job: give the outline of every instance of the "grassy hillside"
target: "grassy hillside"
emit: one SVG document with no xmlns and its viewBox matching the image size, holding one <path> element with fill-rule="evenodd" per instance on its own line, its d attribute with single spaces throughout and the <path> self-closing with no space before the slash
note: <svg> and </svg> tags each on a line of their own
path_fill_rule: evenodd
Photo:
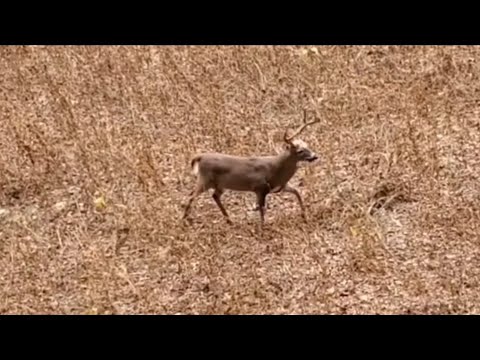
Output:
<svg viewBox="0 0 480 360">
<path fill-rule="evenodd" d="M 480 313 L 480 99 L 480 47 L 361 46 L 271 47 L 31 47 L 0 47 L 0 313 L 207 313 Z M 301 136 L 321 158 L 317 165 L 301 168 L 291 183 L 301 191 L 308 213 L 308 223 L 302 222 L 296 200 L 291 194 L 270 196 L 264 235 L 257 233 L 258 213 L 252 211 L 254 194 L 226 193 L 222 199 L 234 223 L 228 226 L 209 194 L 203 194 L 192 210 L 192 225 L 181 223 L 182 207 L 194 183 L 189 167 L 190 158 L 201 151 L 216 151 L 240 155 L 276 153 L 284 130 L 299 125 L 304 108 L 316 113 L 322 120 Z"/>
</svg>

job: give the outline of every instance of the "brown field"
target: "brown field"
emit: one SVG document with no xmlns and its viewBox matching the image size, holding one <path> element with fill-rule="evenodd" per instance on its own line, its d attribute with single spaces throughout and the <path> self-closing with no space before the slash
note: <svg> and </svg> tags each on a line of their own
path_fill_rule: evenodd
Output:
<svg viewBox="0 0 480 360">
<path fill-rule="evenodd" d="M 0 313 L 125 314 L 129 313 L 266 314 L 389 314 L 480 313 L 480 47 L 453 47 L 388 46 L 244 47 L 0 47 L 1 92 L 0 165 Z M 188 163 L 197 152 L 216 151 L 240 155 L 276 153 L 284 130 L 299 125 L 303 108 L 317 113 L 321 120 L 301 136 L 320 157 L 319 163 L 301 168 L 290 183 L 301 191 L 309 216 L 305 224 L 292 194 L 269 195 L 264 235 L 258 231 L 258 213 L 253 211 L 254 193 L 226 193 L 223 201 L 234 223 L 228 226 L 209 194 L 203 194 L 192 210 L 193 224 L 181 222 L 182 208 L 194 183 Z"/>
</svg>

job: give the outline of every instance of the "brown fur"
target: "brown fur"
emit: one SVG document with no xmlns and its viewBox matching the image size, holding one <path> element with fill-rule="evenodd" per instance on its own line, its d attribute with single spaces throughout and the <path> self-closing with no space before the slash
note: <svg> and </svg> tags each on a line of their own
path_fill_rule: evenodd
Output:
<svg viewBox="0 0 480 360">
<path fill-rule="evenodd" d="M 284 138 L 286 146 L 283 152 L 275 156 L 244 157 L 217 153 L 206 153 L 195 156 L 191 161 L 191 166 L 194 174 L 197 178 L 196 188 L 192 191 L 184 212 L 183 218 L 186 218 L 190 211 L 194 199 L 207 190 L 214 189 L 212 197 L 228 222 L 232 223 L 221 201 L 221 197 L 225 190 L 254 192 L 257 196 L 257 208 L 260 212 L 261 224 L 264 224 L 265 204 L 266 196 L 270 193 L 287 192 L 295 195 L 301 208 L 303 217 L 305 220 L 305 212 L 302 199 L 298 191 L 294 188 L 288 185 L 289 180 L 293 177 L 297 170 L 299 161 L 315 161 L 317 157 L 302 140 L 292 140 L 308 126 L 317 122 L 317 118 L 311 122 L 306 123 L 306 111 L 304 111 L 303 125 L 289 138 L 285 131 Z"/>
<path fill-rule="evenodd" d="M 289 181 L 297 171 L 299 161 L 311 161 L 317 157 L 306 147 L 304 142 L 292 142 L 281 154 L 274 156 L 244 157 L 217 153 L 206 153 L 195 156 L 191 161 L 191 166 L 197 178 L 197 184 L 186 206 L 183 218 L 187 217 L 194 199 L 207 190 L 214 189 L 213 198 L 229 223 L 229 217 L 220 199 L 225 190 L 242 191 L 249 191 L 257 194 L 257 207 L 260 211 L 261 222 L 264 223 L 265 203 L 266 194 L 284 191 L 292 193 L 296 196 L 301 208 L 303 218 L 305 213 L 302 200 L 297 190 L 287 185 Z"/>
</svg>

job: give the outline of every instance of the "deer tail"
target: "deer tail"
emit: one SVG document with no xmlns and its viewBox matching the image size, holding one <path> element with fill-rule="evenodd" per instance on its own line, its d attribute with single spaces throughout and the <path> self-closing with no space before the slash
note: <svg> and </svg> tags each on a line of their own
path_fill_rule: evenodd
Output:
<svg viewBox="0 0 480 360">
<path fill-rule="evenodd" d="M 192 171 L 194 175 L 198 175 L 199 169 L 198 164 L 201 159 L 201 155 L 196 155 L 191 161 L 191 163 Z"/>
</svg>

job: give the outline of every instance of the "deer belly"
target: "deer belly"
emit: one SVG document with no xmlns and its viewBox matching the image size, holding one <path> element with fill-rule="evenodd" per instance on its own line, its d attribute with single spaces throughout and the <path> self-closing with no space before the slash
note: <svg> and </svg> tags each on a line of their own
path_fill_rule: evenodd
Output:
<svg viewBox="0 0 480 360">
<path fill-rule="evenodd" d="M 226 174 L 218 179 L 218 186 L 223 189 L 227 189 L 237 191 L 253 191 L 266 181 L 261 178 L 248 174 L 242 174 L 233 172 Z"/>
<path fill-rule="evenodd" d="M 270 193 L 277 193 L 282 191 L 284 187 L 284 186 L 279 185 L 279 186 L 272 187 L 270 191 Z"/>
</svg>

